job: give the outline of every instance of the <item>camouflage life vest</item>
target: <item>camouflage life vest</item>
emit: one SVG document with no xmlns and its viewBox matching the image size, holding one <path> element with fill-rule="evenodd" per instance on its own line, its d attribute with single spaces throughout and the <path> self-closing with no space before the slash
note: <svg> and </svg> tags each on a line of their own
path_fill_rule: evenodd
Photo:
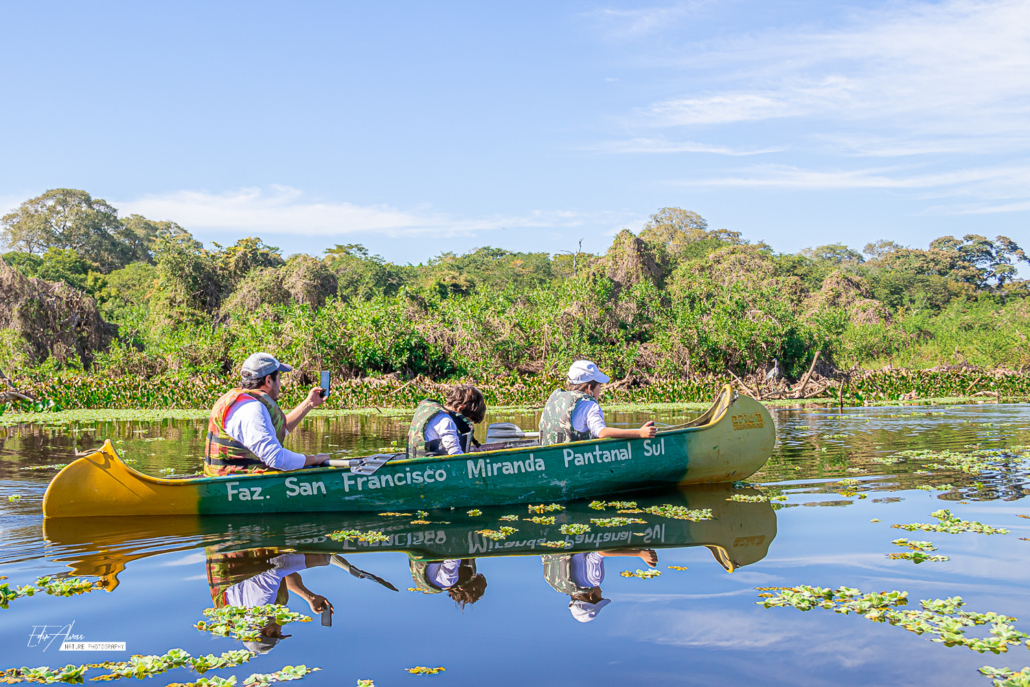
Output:
<svg viewBox="0 0 1030 687">
<path fill-rule="evenodd" d="M 270 560 L 281 553 L 276 549 L 254 549 L 240 552 L 218 553 L 216 547 L 205 548 L 207 577 L 212 600 L 214 607 L 221 608 L 227 605 L 226 593 L 229 588 L 245 580 L 267 571 L 271 567 Z M 274 604 L 286 604 L 288 593 L 284 579 L 280 584 Z"/>
<path fill-rule="evenodd" d="M 414 583 L 417 588 L 424 593 L 430 594 L 441 593 L 445 590 L 430 583 L 426 575 L 429 564 L 441 561 L 417 561 L 409 558 L 409 568 Z M 471 568 L 472 575 L 470 579 L 475 578 L 477 571 L 475 559 L 461 559 L 461 568 Z"/>
<path fill-rule="evenodd" d="M 460 413 L 449 411 L 438 401 L 427 399 L 420 402 L 416 409 L 408 431 L 406 452 L 409 458 L 420 458 L 428 456 L 443 456 L 447 454 L 439 439 L 427 442 L 425 438 L 425 431 L 430 421 L 441 412 L 449 415 L 456 424 L 459 436 L 459 445 L 464 453 L 468 453 L 470 449 L 470 444 L 479 445 L 473 437 L 474 428 L 471 422 Z"/>
<path fill-rule="evenodd" d="M 268 410 L 278 440 L 281 445 L 286 437 L 286 416 L 275 402 L 264 392 L 256 390 L 245 390 L 236 388 L 225 394 L 215 403 L 210 416 L 205 451 L 204 475 L 209 476 L 220 476 L 243 472 L 248 473 L 264 472 L 273 470 L 239 442 L 232 438 L 225 430 L 225 419 L 232 405 L 241 398 L 251 398 L 257 400 Z"/>
<path fill-rule="evenodd" d="M 578 391 L 569 391 L 558 389 L 553 392 L 546 403 L 539 422 L 540 442 L 542 446 L 588 440 L 593 438 L 589 430 L 583 432 L 574 430 L 572 426 L 572 416 L 577 406 L 584 401 L 596 402 L 592 395 Z"/>
<path fill-rule="evenodd" d="M 546 554 L 541 556 L 543 564 L 545 579 L 552 588 L 561 593 L 570 595 L 589 592 L 591 588 L 579 586 L 571 577 L 571 561 L 574 554 Z"/>
</svg>

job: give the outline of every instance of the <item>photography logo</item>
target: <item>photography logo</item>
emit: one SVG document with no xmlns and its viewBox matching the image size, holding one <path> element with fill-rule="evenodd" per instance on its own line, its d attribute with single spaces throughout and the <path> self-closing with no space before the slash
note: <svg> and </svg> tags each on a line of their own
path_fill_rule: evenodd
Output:
<svg viewBox="0 0 1030 687">
<path fill-rule="evenodd" d="M 32 648 L 42 647 L 44 652 L 50 648 L 59 637 L 61 641 L 58 646 L 60 651 L 126 651 L 126 642 L 106 642 L 86 641 L 84 635 L 73 633 L 74 621 L 66 625 L 52 625 L 32 626 L 27 647 Z"/>
</svg>

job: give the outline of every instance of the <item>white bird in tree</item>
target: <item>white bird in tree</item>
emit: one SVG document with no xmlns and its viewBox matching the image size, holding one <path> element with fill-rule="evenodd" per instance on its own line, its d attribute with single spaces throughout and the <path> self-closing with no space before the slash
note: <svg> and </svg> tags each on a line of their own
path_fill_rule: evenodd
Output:
<svg viewBox="0 0 1030 687">
<path fill-rule="evenodd" d="M 768 371 L 765 377 L 765 381 L 768 383 L 775 383 L 780 375 L 780 371 L 778 367 L 778 360 L 774 358 L 774 365 L 772 369 Z"/>
</svg>

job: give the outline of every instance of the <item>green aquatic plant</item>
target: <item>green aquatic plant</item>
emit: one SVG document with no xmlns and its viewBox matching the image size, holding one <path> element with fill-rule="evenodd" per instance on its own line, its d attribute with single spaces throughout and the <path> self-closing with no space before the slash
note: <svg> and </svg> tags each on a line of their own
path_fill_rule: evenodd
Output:
<svg viewBox="0 0 1030 687">
<path fill-rule="evenodd" d="M 384 534 L 380 531 L 372 531 L 362 532 L 358 530 L 341 530 L 330 533 L 329 537 L 335 541 L 347 541 L 356 539 L 363 542 L 369 543 L 373 543 L 389 541 L 389 536 Z"/>
<path fill-rule="evenodd" d="M 540 545 L 548 548 L 552 548 L 561 549 L 570 548 L 573 546 L 571 542 L 561 541 L 547 541 L 540 543 Z"/>
<path fill-rule="evenodd" d="M 242 641 L 256 641 L 259 637 L 261 628 L 271 620 L 281 626 L 294 622 L 311 622 L 311 617 L 291 611 L 284 605 L 270 604 L 261 606 L 249 607 L 226 606 L 221 608 L 205 609 L 203 613 L 209 620 L 196 623 L 194 628 L 219 636 L 229 636 Z"/>
<path fill-rule="evenodd" d="M 243 683 L 244 687 L 264 687 L 276 682 L 298 680 L 313 672 L 320 670 L 320 668 L 308 668 L 304 665 L 286 666 L 280 670 L 273 673 L 263 674 L 253 674 L 246 679 Z"/>
<path fill-rule="evenodd" d="M 678 571 L 683 571 L 688 570 L 688 566 L 677 566 L 671 565 L 666 568 Z"/>
<path fill-rule="evenodd" d="M 942 509 L 931 513 L 931 516 L 939 520 L 938 524 L 915 523 L 903 525 L 899 524 L 890 525 L 892 528 L 913 531 L 937 532 L 955 534 L 966 532 L 973 532 L 987 535 L 1002 534 L 1008 534 L 1009 530 L 1002 528 L 996 528 L 973 521 L 965 521 L 955 516 L 948 509 Z"/>
<path fill-rule="evenodd" d="M 41 591 L 43 591 L 49 595 L 66 597 L 90 592 L 94 590 L 106 586 L 102 581 L 93 582 L 80 578 L 73 577 L 65 578 L 56 578 L 45 576 L 37 579 L 36 584 Z"/>
<path fill-rule="evenodd" d="M 592 501 L 589 505 L 590 508 L 596 510 L 604 510 L 609 507 L 620 509 L 637 509 L 637 502 L 633 501 Z"/>
<path fill-rule="evenodd" d="M 435 667 L 433 668 L 421 666 L 415 666 L 417 667 L 404 669 L 411 674 L 422 675 L 434 675 L 447 670 L 443 667 Z"/>
<path fill-rule="evenodd" d="M 375 687 L 373 680 L 369 679 L 357 679 L 357 687 Z"/>
<path fill-rule="evenodd" d="M 695 521 L 710 520 L 714 518 L 713 514 L 711 509 L 689 509 L 684 506 L 679 506 L 668 504 L 648 507 L 642 510 L 647 513 L 673 519 Z"/>
<path fill-rule="evenodd" d="M 636 518 L 613 517 L 609 518 L 591 518 L 591 524 L 603 527 L 620 527 L 629 524 L 647 524 L 647 521 Z"/>
<path fill-rule="evenodd" d="M 20 467 L 19 470 L 23 471 L 56 470 L 62 469 L 69 464 L 54 464 L 52 465 L 32 466 Z"/>
<path fill-rule="evenodd" d="M 637 569 L 635 572 L 623 571 L 619 574 L 623 577 L 631 577 L 641 579 L 652 579 L 662 575 L 661 571 L 654 569 L 643 570 Z"/>
<path fill-rule="evenodd" d="M 1013 624 L 1017 619 L 992 612 L 977 613 L 961 610 L 965 603 L 960 597 L 920 601 L 921 610 L 899 608 L 908 604 L 908 592 L 900 591 L 864 593 L 857 589 L 841 587 L 836 590 L 802 585 L 790 588 L 757 588 L 763 591 L 777 592 L 756 603 L 765 607 L 792 607 L 802 611 L 808 611 L 818 607 L 844 614 L 855 613 L 875 622 L 885 622 L 902 628 L 919 635 L 928 634 L 934 635 L 933 641 L 949 646 L 965 646 L 980 653 L 989 651 L 996 654 L 1007 652 L 1009 646 L 1017 646 L 1030 636 L 1014 629 Z M 991 624 L 990 637 L 982 638 L 965 636 L 965 628 Z"/>
<path fill-rule="evenodd" d="M 32 596 L 37 590 L 31 585 L 26 585 L 14 588 L 10 588 L 10 583 L 5 583 L 0 584 L 0 609 L 7 609 L 10 602 L 18 598 L 25 596 Z"/>
<path fill-rule="evenodd" d="M 8 496 L 8 501 L 11 502 L 16 502 L 21 500 L 22 496 L 19 494 L 13 494 Z"/>
<path fill-rule="evenodd" d="M 994 687 L 1030 687 L 1030 667 L 1024 667 L 1020 672 L 1015 672 L 1007 668 L 998 669 L 989 666 L 985 666 L 979 669 L 980 673 L 992 679 Z"/>
<path fill-rule="evenodd" d="M 590 526 L 583 524 L 574 524 L 563 524 L 560 528 L 561 533 L 567 535 L 577 535 L 584 534 L 590 531 Z"/>
<path fill-rule="evenodd" d="M 556 522 L 555 516 L 533 516 L 535 517 L 523 519 L 532 522 L 535 524 L 544 525 L 554 525 Z"/>
<path fill-rule="evenodd" d="M 907 552 L 886 554 L 890 560 L 909 560 L 917 564 L 924 562 L 944 562 L 949 560 L 948 556 L 938 555 L 929 555 L 921 551 L 911 551 Z"/>
<path fill-rule="evenodd" d="M 841 486 L 854 486 L 860 484 L 859 480 L 852 478 L 847 478 L 840 480 L 837 484 Z"/>
<path fill-rule="evenodd" d="M 188 683 L 172 683 L 167 687 L 234 687 L 237 682 L 236 676 L 231 676 L 224 678 L 217 676 L 213 676 L 209 678 L 200 678 L 196 681 Z"/>
<path fill-rule="evenodd" d="M 503 526 L 496 530 L 485 529 L 481 530 L 477 530 L 476 533 L 496 541 L 504 539 L 518 530 L 511 527 Z"/>
<path fill-rule="evenodd" d="M 379 516 L 388 517 L 411 517 L 413 513 L 393 512 L 378 513 Z"/>
<path fill-rule="evenodd" d="M 562 511 L 565 507 L 559 504 L 540 504 L 538 505 L 528 505 L 528 512 L 533 513 L 542 514 L 546 512 Z"/>
<path fill-rule="evenodd" d="M 885 465 L 893 465 L 902 462 L 902 458 L 897 456 L 874 456 L 870 460 L 874 463 Z"/>
<path fill-rule="evenodd" d="M 519 516 L 515 515 L 504 515 L 506 516 L 502 516 L 498 519 L 501 521 L 517 521 L 519 520 Z"/>
<path fill-rule="evenodd" d="M 479 516 L 482 515 L 482 511 L 479 509 L 474 509 L 467 511 L 467 515 L 471 517 Z"/>
<path fill-rule="evenodd" d="M 899 538 L 890 542 L 894 545 L 907 548 L 911 550 L 926 552 L 937 550 L 930 541 L 919 541 L 909 540 L 905 538 Z"/>
<path fill-rule="evenodd" d="M 752 503 L 757 503 L 766 502 L 769 500 L 767 496 L 763 495 L 756 495 L 734 494 L 732 496 L 726 499 L 726 501 Z"/>
</svg>

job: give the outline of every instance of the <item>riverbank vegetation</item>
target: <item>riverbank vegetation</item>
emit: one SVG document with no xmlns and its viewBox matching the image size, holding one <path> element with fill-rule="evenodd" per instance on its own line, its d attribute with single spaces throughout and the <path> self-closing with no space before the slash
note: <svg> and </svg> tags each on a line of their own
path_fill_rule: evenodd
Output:
<svg viewBox="0 0 1030 687">
<path fill-rule="evenodd" d="M 1016 270 L 1028 257 L 1008 237 L 940 237 L 923 250 L 878 240 L 858 251 L 839 243 L 788 254 L 735 230 L 711 229 L 698 214 L 676 208 L 658 210 L 638 235 L 623 230 L 602 255 L 523 253 L 488 247 L 436 256 L 419 265 L 395 265 L 355 244 L 338 245 L 321 256 L 290 255 L 251 236 L 228 246 L 205 247 L 173 221 L 119 216 L 116 209 L 82 191 L 59 188 L 27 201 L 0 221 L 0 243 L 7 245 L 0 264 L 0 364 L 20 389 L 62 407 L 204 407 L 231 383 L 245 357 L 265 349 L 298 368 L 286 385 L 289 399 L 327 368 L 342 382 L 336 401 L 354 405 L 411 405 L 442 381 L 468 378 L 483 386 L 492 404 L 533 405 L 543 401 L 572 359 L 592 358 L 617 380 L 611 400 L 638 402 L 706 400 L 718 384 L 736 375 L 749 384 L 801 379 L 821 352 L 814 379 L 834 379 L 847 369 L 849 401 L 875 400 L 908 394 L 949 397 L 984 391 L 1026 396 L 1025 369 L 1030 368 L 1030 285 Z"/>
</svg>

